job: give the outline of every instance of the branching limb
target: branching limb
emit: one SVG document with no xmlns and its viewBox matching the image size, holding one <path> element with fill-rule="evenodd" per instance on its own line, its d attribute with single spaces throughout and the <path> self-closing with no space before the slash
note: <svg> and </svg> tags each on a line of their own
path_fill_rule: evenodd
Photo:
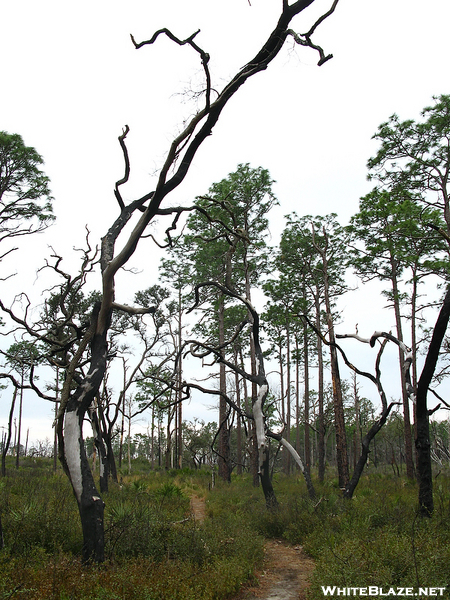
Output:
<svg viewBox="0 0 450 600">
<path fill-rule="evenodd" d="M 61 394 L 60 406 L 55 421 L 57 425 L 57 431 L 60 438 L 60 442 L 63 443 L 62 429 L 63 427 L 63 418 L 69 398 L 71 386 L 74 376 L 75 371 L 79 365 L 82 356 L 92 339 L 96 329 L 96 323 L 99 310 L 99 305 L 95 306 L 93 311 L 89 328 L 85 333 L 81 342 L 71 361 L 67 370 L 63 388 Z"/>
<path fill-rule="evenodd" d="M 443 399 L 436 391 L 430 388 L 427 390 L 432 393 L 447 409 L 450 409 L 450 404 Z"/>
<path fill-rule="evenodd" d="M 311 37 L 320 24 L 326 19 L 333 14 L 336 8 L 339 1 L 340 0 L 334 0 L 334 1 L 330 9 L 320 17 L 310 29 L 306 35 L 305 33 L 306 36 Z"/>
<path fill-rule="evenodd" d="M 401 403 L 393 402 L 388 405 L 386 397 L 381 381 L 381 370 L 380 368 L 381 358 L 388 341 L 392 341 L 398 345 L 406 355 L 405 360 L 405 378 L 411 395 L 414 395 L 411 384 L 409 372 L 411 364 L 411 351 L 406 345 L 390 333 L 380 332 L 375 332 L 369 339 L 361 338 L 356 330 L 356 334 L 350 334 L 336 335 L 339 339 L 352 338 L 364 343 L 369 343 L 371 347 L 375 346 L 376 340 L 380 337 L 384 338 L 377 355 L 375 367 L 376 375 L 361 371 L 354 366 L 347 358 L 345 353 L 337 343 L 332 343 L 339 351 L 344 360 L 345 364 L 356 373 L 370 379 L 377 387 L 382 404 L 382 414 L 373 424 L 363 439 L 362 444 L 361 454 L 355 467 L 353 475 L 351 479 L 344 489 L 344 497 L 351 498 L 358 483 L 369 455 L 369 448 L 372 440 L 380 430 L 385 423 L 393 407 Z M 332 345 L 311 322 L 306 315 L 300 315 L 315 332 L 326 345 Z"/>
<path fill-rule="evenodd" d="M 189 383 L 183 382 L 183 389 L 187 391 L 187 396 L 190 397 L 190 390 L 193 389 L 197 390 L 205 394 L 216 396 L 221 396 L 226 401 L 230 408 L 234 409 L 237 415 L 248 420 L 253 420 L 254 416 L 251 414 L 246 412 L 243 408 L 238 406 L 227 394 L 217 389 L 210 388 L 206 388 L 196 383 L 190 382 Z"/>
<path fill-rule="evenodd" d="M 321 66 L 328 61 L 333 58 L 332 54 L 326 55 L 321 47 L 313 43 L 311 37 L 319 25 L 334 12 L 339 0 L 334 0 L 333 4 L 329 11 L 320 17 L 310 29 L 307 33 L 299 34 L 290 29 L 286 33 L 291 36 L 297 44 L 316 50 L 319 54 L 320 57 L 318 62 L 318 66 Z"/>
<path fill-rule="evenodd" d="M 307 316 L 303 314 L 301 315 L 294 314 L 293 317 L 299 317 L 305 320 L 308 324 L 308 325 L 321 340 L 325 345 L 330 346 L 334 346 L 340 353 L 346 365 L 357 374 L 365 377 L 369 379 L 376 384 L 376 378 L 371 374 L 367 372 L 361 370 L 351 363 L 347 357 L 345 352 L 338 344 L 330 342 Z M 340 335 L 336 334 L 336 338 L 356 337 L 352 334 Z M 362 337 L 360 341 L 366 342 Z"/>
<path fill-rule="evenodd" d="M 360 457 L 356 466 L 352 477 L 344 491 L 344 497 L 351 499 L 361 476 L 369 455 L 371 442 L 376 435 L 381 429 L 385 423 L 393 407 L 401 404 L 398 402 L 392 402 L 384 409 L 380 417 L 371 427 L 363 439 L 361 444 L 362 448 Z"/>
<path fill-rule="evenodd" d="M 311 499 L 314 499 L 316 496 L 315 490 L 309 473 L 305 468 L 301 459 L 299 455 L 295 449 L 285 437 L 280 433 L 274 433 L 267 429 L 266 434 L 267 436 L 278 441 L 289 452 L 300 469 L 305 479 L 309 495 Z"/>
<path fill-rule="evenodd" d="M 442 228 L 432 223 L 426 223 L 425 225 L 431 228 L 439 233 L 443 239 L 445 239 L 448 244 L 450 245 L 450 237 L 446 231 Z"/>
<path fill-rule="evenodd" d="M 128 125 L 126 125 L 123 132 L 119 138 L 119 142 L 122 149 L 124 159 L 125 167 L 125 172 L 123 178 L 117 181 L 115 185 L 115 195 L 120 207 L 121 211 L 125 209 L 125 205 L 122 198 L 121 194 L 118 187 L 128 182 L 130 173 L 130 164 L 128 150 L 125 143 L 125 139 L 129 131 Z"/>
<path fill-rule="evenodd" d="M 195 204 L 188 207 L 181 207 L 161 208 L 155 213 L 158 215 L 169 215 L 176 214 L 170 226 L 166 229 L 165 233 L 169 242 L 164 245 L 157 243 L 153 236 L 150 236 L 157 244 L 161 248 L 173 247 L 173 241 L 170 233 L 175 230 L 179 219 L 183 213 L 189 213 L 196 211 L 203 215 L 209 223 L 219 225 L 224 231 L 211 238 L 204 238 L 201 236 L 195 236 L 205 242 L 214 241 L 223 238 L 231 245 L 232 239 L 237 236 L 245 241 L 249 239 L 245 237 L 245 233 L 235 227 L 233 229 L 222 220 L 211 216 L 208 209 Z M 235 223 L 235 217 L 228 208 L 225 208 L 223 201 L 219 202 L 208 197 L 200 197 L 209 201 L 213 204 L 218 204 L 227 211 Z"/>
<path fill-rule="evenodd" d="M 112 302 L 112 307 L 114 310 L 118 310 L 126 313 L 130 315 L 135 315 L 154 314 L 158 308 L 154 307 L 132 307 L 124 304 L 120 304 L 116 302 Z"/>
<path fill-rule="evenodd" d="M 211 80 L 210 72 L 208 66 L 210 55 L 197 45 L 194 40 L 196 36 L 201 32 L 198 30 L 190 36 L 184 40 L 181 40 L 174 35 L 169 29 L 163 28 L 154 33 L 151 39 L 137 43 L 132 35 L 130 34 L 131 39 L 136 49 L 138 49 L 146 45 L 150 45 L 154 43 L 160 35 L 164 34 L 171 40 L 180 46 L 187 45 L 191 46 L 200 56 L 206 79 L 206 104 L 205 109 L 208 110 L 210 106 Z"/>
<path fill-rule="evenodd" d="M 406 386 L 406 389 L 409 399 L 414 402 L 416 398 L 415 391 L 411 381 L 410 370 L 413 358 L 411 349 L 402 341 L 397 338 L 390 333 L 375 331 L 371 338 L 370 343 L 371 347 L 374 347 L 376 341 L 379 337 L 383 337 L 395 343 L 401 350 L 404 356 L 404 363 L 403 368 Z"/>
</svg>

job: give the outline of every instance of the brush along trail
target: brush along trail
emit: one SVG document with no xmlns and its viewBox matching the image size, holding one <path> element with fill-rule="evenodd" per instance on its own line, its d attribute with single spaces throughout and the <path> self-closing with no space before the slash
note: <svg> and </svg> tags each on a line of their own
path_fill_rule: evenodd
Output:
<svg viewBox="0 0 450 600">
<path fill-rule="evenodd" d="M 310 577 L 314 569 L 314 561 L 306 555 L 300 546 L 290 546 L 283 541 L 275 540 L 268 540 L 265 545 L 265 553 L 264 562 L 260 571 L 256 573 L 257 585 L 245 586 L 238 596 L 231 600 L 305 600 Z M 205 500 L 194 495 L 191 499 L 191 512 L 195 520 L 200 523 L 205 520 Z"/>
</svg>

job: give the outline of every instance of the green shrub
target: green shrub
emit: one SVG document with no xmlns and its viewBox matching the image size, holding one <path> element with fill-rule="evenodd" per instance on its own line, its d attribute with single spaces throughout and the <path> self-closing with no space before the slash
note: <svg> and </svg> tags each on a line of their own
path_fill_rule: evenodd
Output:
<svg viewBox="0 0 450 600">
<path fill-rule="evenodd" d="M 449 481 L 442 473 L 435 487 L 436 512 L 432 519 L 417 518 L 417 489 L 415 484 L 376 474 L 363 477 L 352 501 L 344 501 L 334 481 L 321 485 L 316 482 L 317 498 L 311 501 L 302 478 L 276 475 L 274 485 L 279 502 L 279 511 L 267 512 L 261 488 L 253 488 L 250 476 L 234 477 L 231 484 L 219 483 L 210 494 L 206 492 L 209 473 L 187 471 L 161 472 L 124 476 L 121 485 L 111 485 L 105 500 L 105 530 L 107 561 L 103 566 L 86 569 L 79 559 L 81 536 L 78 511 L 70 485 L 64 475 L 41 469 L 34 471 L 29 467 L 0 480 L 0 503 L 6 548 L 0 554 L 0 598 L 16 597 L 31 600 L 217 600 L 236 593 L 242 582 L 252 578 L 256 566 L 262 563 L 264 537 L 284 538 L 293 544 L 300 544 L 317 561 L 310 591 L 311 600 L 324 599 L 320 585 L 355 586 L 446 586 L 450 581 L 450 506 Z M 189 495 L 207 495 L 207 518 L 201 526 L 190 518 Z"/>
<path fill-rule="evenodd" d="M 21 471 L 13 476 L 3 480 L 0 489 L 0 503 L 5 546 L 14 554 L 21 554 L 36 546 L 50 552 L 54 552 L 59 550 L 79 552 L 81 548 L 81 527 L 79 521 L 79 515 L 70 485 L 66 477 L 60 474 L 42 473 L 38 477 L 25 471 Z"/>
</svg>

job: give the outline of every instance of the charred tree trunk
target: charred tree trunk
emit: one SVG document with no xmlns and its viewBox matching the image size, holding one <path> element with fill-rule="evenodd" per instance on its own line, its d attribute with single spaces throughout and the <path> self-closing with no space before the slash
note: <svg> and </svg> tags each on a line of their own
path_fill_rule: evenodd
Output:
<svg viewBox="0 0 450 600">
<path fill-rule="evenodd" d="M 344 415 L 342 390 L 337 355 L 337 353 L 334 347 L 330 347 L 333 394 L 333 399 L 335 422 L 336 444 L 336 457 L 338 470 L 339 484 L 340 489 L 345 488 L 349 480 L 349 473 L 348 458 Z"/>
<path fill-rule="evenodd" d="M 359 456 L 361 449 L 361 441 L 362 437 L 361 433 L 360 410 L 360 402 L 359 393 L 356 376 L 356 373 L 354 373 L 353 378 L 354 401 L 355 413 L 355 433 L 354 456 L 354 468 L 356 469 L 357 460 L 357 456 Z"/>
<path fill-rule="evenodd" d="M 122 407 L 121 424 L 120 429 L 119 450 L 119 454 L 118 459 L 119 469 L 122 467 L 123 453 L 124 431 L 125 429 L 125 395 L 123 395 L 122 400 Z"/>
<path fill-rule="evenodd" d="M 290 443 L 291 439 L 291 333 L 289 319 L 286 322 L 286 395 L 285 422 L 285 426 L 284 435 L 286 440 Z M 291 467 L 291 457 L 289 453 L 285 451 L 284 456 L 284 465 L 285 473 L 289 476 Z"/>
<path fill-rule="evenodd" d="M 111 477 L 114 482 L 118 483 L 117 471 L 112 438 L 114 425 L 117 419 L 118 411 L 112 422 L 108 419 L 107 423 L 102 403 L 100 403 L 98 409 L 100 428 L 104 450 L 106 454 L 107 472 L 106 470 L 107 477 Z"/>
<path fill-rule="evenodd" d="M 427 394 L 437 363 L 441 346 L 448 324 L 450 316 L 450 286 L 446 294 L 443 304 L 434 328 L 432 337 L 422 372 L 418 382 L 416 404 L 417 426 L 417 435 L 415 443 L 417 449 L 419 484 L 419 504 L 420 514 L 425 517 L 430 517 L 434 511 L 433 495 L 429 427 L 429 417 L 427 405 Z"/>
<path fill-rule="evenodd" d="M 96 410 L 92 406 L 89 410 L 90 419 L 92 427 L 95 447 L 97 451 L 99 458 L 100 484 L 100 489 L 101 493 L 107 493 L 108 489 L 110 470 L 108 455 L 104 442 L 101 426 Z"/>
<path fill-rule="evenodd" d="M 182 355 L 180 355 L 178 370 L 178 375 L 179 379 L 178 384 L 179 389 L 178 396 L 178 468 L 182 469 L 183 463 L 183 426 L 182 395 L 182 390 L 181 392 L 183 374 L 182 367 Z M 178 310 L 178 326 L 179 330 L 178 335 L 178 347 L 181 348 L 182 344 L 182 295 L 180 287 L 178 301 L 179 305 Z"/>
<path fill-rule="evenodd" d="M 301 421 L 300 412 L 300 369 L 299 346 L 299 341 L 297 335 L 295 341 L 296 345 L 295 378 L 295 441 L 295 448 L 297 452 L 300 452 L 300 419 Z"/>
<path fill-rule="evenodd" d="M 14 387 L 13 397 L 11 402 L 11 406 L 8 421 L 8 431 L 7 436 L 4 442 L 4 446 L 2 450 L 2 456 L 1 473 L 4 478 L 6 475 L 6 459 L 7 453 L 9 449 L 12 435 L 12 423 L 15 405 L 16 400 L 18 391 L 17 387 Z"/>
<path fill-rule="evenodd" d="M 75 406 L 68 408 L 66 413 L 64 430 L 66 439 L 64 456 L 65 460 L 65 468 L 71 482 L 78 505 L 83 534 L 82 558 L 84 563 L 88 563 L 92 561 L 99 562 L 104 561 L 104 527 L 103 523 L 104 503 L 97 490 L 85 451 L 84 441 L 82 435 L 82 424 L 84 416 Z"/>
<path fill-rule="evenodd" d="M 344 410 L 342 389 L 339 369 L 337 352 L 335 344 L 335 336 L 333 320 L 331 310 L 331 304 L 328 291 L 327 268 L 326 260 L 324 260 L 324 287 L 326 310 L 326 314 L 330 347 L 330 355 L 333 395 L 333 401 L 335 422 L 336 444 L 336 456 L 339 482 L 339 486 L 342 490 L 346 487 L 349 481 L 349 473 L 348 456 L 346 438 Z"/>
<path fill-rule="evenodd" d="M 304 424 L 305 430 L 304 441 L 305 471 L 310 475 L 310 461 L 311 457 L 310 442 L 309 417 L 309 396 L 310 392 L 309 387 L 309 359 L 308 336 L 307 324 L 304 320 L 303 325 L 303 335 L 304 357 L 304 375 L 305 381 L 304 396 Z"/>
<path fill-rule="evenodd" d="M 95 333 L 92 338 L 91 351 L 91 364 L 87 375 L 82 384 L 78 386 L 71 396 L 67 397 L 71 382 L 67 378 L 63 391 L 62 407 L 58 421 L 58 436 L 60 460 L 69 479 L 78 505 L 83 534 L 82 558 L 84 563 L 94 562 L 102 562 L 104 558 L 104 526 L 103 522 L 104 504 L 96 487 L 93 476 L 86 453 L 83 436 L 83 422 L 86 414 L 94 400 L 106 371 L 107 349 L 105 328 L 102 334 L 98 332 L 98 316 L 100 308 L 97 304 L 93 313 L 90 331 Z M 88 332 L 83 340 L 87 343 L 92 335 Z"/>
<path fill-rule="evenodd" d="M 21 385 L 19 399 L 19 410 L 18 429 L 17 436 L 16 457 L 15 468 L 19 470 L 20 460 L 20 455 L 21 437 L 22 423 L 23 401 L 23 388 L 24 374 L 22 369 L 21 381 Z"/>
<path fill-rule="evenodd" d="M 236 471 L 238 475 L 242 474 L 243 461 L 242 460 L 242 423 L 241 416 L 240 411 L 236 415 L 236 437 L 237 435 L 236 444 Z M 238 372 L 235 372 L 235 394 L 236 402 L 238 409 L 241 409 L 241 403 L 240 380 Z M 236 346 L 233 351 L 234 353 L 234 361 L 237 366 L 239 363 L 239 359 L 238 350 Z"/>
<path fill-rule="evenodd" d="M 370 451 L 370 444 L 385 423 L 390 413 L 392 408 L 397 403 L 391 403 L 383 412 L 379 420 L 375 422 L 361 441 L 361 453 L 356 465 L 351 479 L 346 486 L 344 492 L 344 497 L 349 499 L 352 498 L 354 492 L 359 482 L 368 458 Z"/>
</svg>

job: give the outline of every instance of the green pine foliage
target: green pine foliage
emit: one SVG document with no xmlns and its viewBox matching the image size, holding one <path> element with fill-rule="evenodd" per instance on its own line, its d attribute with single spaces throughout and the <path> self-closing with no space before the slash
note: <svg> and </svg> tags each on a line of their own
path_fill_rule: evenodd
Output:
<svg viewBox="0 0 450 600">
<path fill-rule="evenodd" d="M 15 237 L 44 230 L 54 219 L 52 212 L 52 199 L 49 185 L 49 179 L 42 170 L 43 159 L 34 148 L 25 145 L 21 136 L 17 134 L 11 134 L 0 130 L 0 222 L 2 233 L 2 240 L 8 237 Z"/>
</svg>

